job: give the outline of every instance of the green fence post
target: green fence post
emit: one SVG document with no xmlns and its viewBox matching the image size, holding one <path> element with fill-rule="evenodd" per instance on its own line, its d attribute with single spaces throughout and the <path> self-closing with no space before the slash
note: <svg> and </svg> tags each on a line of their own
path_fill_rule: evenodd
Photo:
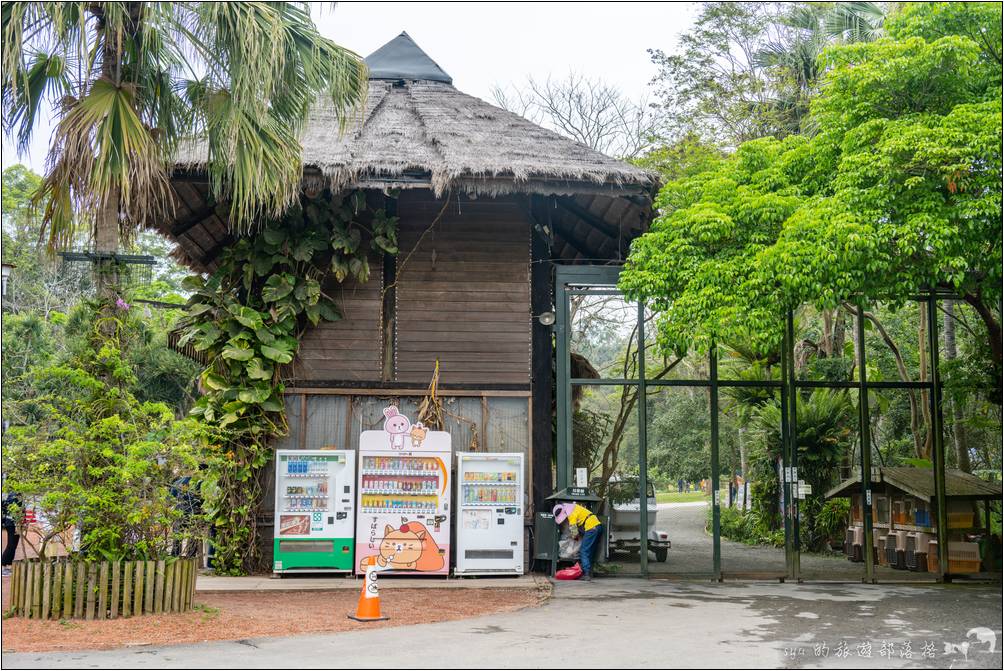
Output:
<svg viewBox="0 0 1004 671">
<path fill-rule="evenodd" d="M 638 369 L 638 431 L 639 486 L 640 540 L 640 574 L 646 578 L 648 574 L 648 508 L 647 487 L 648 483 L 647 460 L 647 403 L 645 341 L 644 314 L 644 303 L 639 300 L 637 317 L 638 349 L 637 363 Z"/>
<path fill-rule="evenodd" d="M 721 564 L 720 503 L 720 481 L 719 446 L 719 411 L 718 358 L 717 345 L 713 342 L 709 350 L 710 401 L 711 459 L 712 518 L 713 526 L 713 565 L 714 579 L 720 582 L 722 578 Z"/>
<path fill-rule="evenodd" d="M 864 331 L 865 309 L 864 301 L 859 301 L 857 307 L 856 331 L 857 349 L 857 362 L 859 386 L 859 433 L 861 445 L 860 458 L 862 497 L 862 512 L 864 532 L 864 546 L 862 550 L 865 563 L 865 581 L 869 583 L 875 582 L 874 571 L 872 511 L 870 418 Z"/>
<path fill-rule="evenodd" d="M 800 571 L 800 526 L 798 498 L 798 461 L 797 438 L 798 434 L 797 405 L 798 398 L 794 360 L 794 344 L 795 340 L 793 311 L 789 310 L 786 315 L 785 329 L 789 346 L 785 354 L 789 357 L 787 369 L 788 401 L 788 464 L 790 468 L 787 489 L 787 495 L 791 513 L 791 524 L 793 551 L 792 555 L 791 572 L 792 579 L 797 582 L 801 580 Z"/>
<path fill-rule="evenodd" d="M 934 479 L 936 498 L 939 572 L 938 579 L 945 582 L 949 569 L 947 503 L 945 478 L 946 470 L 943 430 L 943 415 L 942 392 L 939 367 L 939 353 L 938 320 L 936 302 L 936 293 L 932 290 L 927 300 L 928 346 L 930 352 L 931 384 L 930 402 Z"/>
<path fill-rule="evenodd" d="M 784 501 L 782 512 L 784 527 L 784 541 L 787 578 L 794 579 L 794 554 L 796 550 L 793 541 L 793 533 L 789 510 L 787 472 L 790 461 L 790 417 L 788 373 L 789 361 L 789 353 L 793 346 L 788 337 L 788 330 L 785 324 L 782 339 L 782 353 L 780 358 L 781 376 L 780 398 L 781 402 L 781 467 L 778 476 L 781 482 L 781 490 Z"/>
<path fill-rule="evenodd" d="M 559 427 L 556 457 L 556 490 L 560 490 L 569 486 L 571 482 L 572 422 L 570 376 L 569 312 L 567 290 L 559 269 L 556 275 L 556 317 L 555 332 L 557 359 L 556 366 L 557 426 Z"/>
</svg>

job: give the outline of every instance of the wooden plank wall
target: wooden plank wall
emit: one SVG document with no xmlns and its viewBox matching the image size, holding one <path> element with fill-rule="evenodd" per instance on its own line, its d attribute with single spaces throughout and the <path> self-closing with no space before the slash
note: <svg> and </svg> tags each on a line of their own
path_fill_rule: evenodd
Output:
<svg viewBox="0 0 1004 671">
<path fill-rule="evenodd" d="M 402 192 L 397 208 L 400 219 L 396 314 L 395 380 L 422 383 L 430 381 L 437 356 L 441 364 L 440 383 L 461 385 L 530 384 L 530 223 L 524 207 L 517 198 L 452 198 L 441 218 L 430 228 L 443 208 L 444 201 L 435 201 L 428 192 Z"/>
<path fill-rule="evenodd" d="M 298 380 L 325 381 L 371 381 L 380 379 L 382 362 L 381 341 L 381 272 L 382 262 L 381 257 L 370 258 L 370 279 L 366 284 L 348 280 L 341 285 L 332 281 L 324 291 L 334 299 L 342 311 L 343 320 L 334 322 L 322 322 L 316 327 L 308 329 L 302 339 L 297 358 L 292 365 L 291 376 Z"/>
</svg>

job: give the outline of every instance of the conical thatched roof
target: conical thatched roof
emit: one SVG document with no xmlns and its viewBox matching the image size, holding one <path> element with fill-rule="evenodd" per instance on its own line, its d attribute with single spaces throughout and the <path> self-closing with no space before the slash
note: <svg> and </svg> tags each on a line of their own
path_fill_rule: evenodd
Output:
<svg viewBox="0 0 1004 671">
<path fill-rule="evenodd" d="M 350 186 L 412 186 L 424 180 L 439 196 L 450 188 L 469 193 L 494 194 L 518 192 L 548 194 L 558 193 L 605 192 L 626 188 L 648 194 L 655 183 L 653 176 L 641 169 L 609 157 L 451 86 L 451 78 L 404 33 L 365 59 L 372 70 L 366 107 L 342 134 L 331 101 L 320 100 L 311 113 L 301 139 L 307 186 L 330 186 L 334 191 Z M 204 147 L 193 147 L 177 158 L 177 168 L 198 170 L 205 161 Z"/>
<path fill-rule="evenodd" d="M 320 100 L 313 109 L 302 133 L 304 185 L 307 190 L 360 188 L 381 190 L 409 188 L 430 189 L 439 197 L 449 193 L 496 196 L 519 193 L 551 197 L 560 213 L 554 215 L 556 233 L 566 250 L 562 258 L 623 259 L 627 241 L 647 226 L 657 182 L 655 176 L 634 166 L 609 157 L 455 88 L 449 75 L 404 32 L 366 59 L 371 72 L 366 106 L 342 133 L 331 102 Z M 173 220 L 158 228 L 179 243 L 179 257 L 194 268 L 205 269 L 230 239 L 224 207 L 211 204 L 204 173 L 205 147 L 197 144 L 184 149 L 176 160 L 173 182 L 178 207 Z"/>
</svg>

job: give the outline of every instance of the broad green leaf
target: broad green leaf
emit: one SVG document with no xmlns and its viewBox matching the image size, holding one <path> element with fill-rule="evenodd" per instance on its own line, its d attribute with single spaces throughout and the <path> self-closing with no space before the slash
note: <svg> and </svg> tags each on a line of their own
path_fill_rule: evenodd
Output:
<svg viewBox="0 0 1004 671">
<path fill-rule="evenodd" d="M 287 364 L 292 360 L 293 356 L 291 352 L 266 345 L 261 345 L 260 349 L 263 356 L 271 360 L 281 364 Z"/>
</svg>

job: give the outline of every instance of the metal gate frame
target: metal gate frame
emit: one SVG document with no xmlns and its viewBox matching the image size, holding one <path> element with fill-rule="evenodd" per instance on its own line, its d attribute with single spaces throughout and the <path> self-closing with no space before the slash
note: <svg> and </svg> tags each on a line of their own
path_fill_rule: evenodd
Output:
<svg viewBox="0 0 1004 671">
<path fill-rule="evenodd" d="M 869 391 L 873 389 L 912 389 L 928 391 L 933 435 L 932 450 L 937 516 L 938 538 L 948 538 L 943 423 L 943 390 L 939 366 L 939 333 L 936 304 L 939 299 L 957 299 L 955 295 L 932 292 L 909 299 L 926 305 L 930 375 L 928 380 L 913 382 L 883 382 L 867 380 L 863 314 L 866 306 L 863 301 L 856 302 L 855 333 L 862 346 L 857 348 L 857 380 L 840 382 L 796 380 L 794 363 L 794 309 L 786 310 L 782 344 L 781 381 L 718 380 L 717 347 L 709 347 L 709 379 L 645 380 L 645 352 L 644 303 L 637 303 L 638 377 L 629 379 L 613 378 L 572 378 L 570 369 L 571 335 L 569 300 L 572 295 L 623 295 L 616 287 L 623 266 L 559 265 L 555 267 L 556 410 L 557 419 L 556 488 L 561 489 L 572 484 L 572 385 L 636 386 L 638 390 L 639 492 L 647 491 L 647 387 L 708 387 L 710 392 L 711 471 L 713 540 L 711 578 L 716 581 L 722 581 L 721 558 L 719 436 L 719 388 L 724 387 L 753 387 L 779 389 L 781 402 L 782 478 L 784 510 L 786 575 L 782 578 L 801 582 L 796 447 L 798 391 L 815 388 L 858 390 L 859 440 L 864 449 L 859 450 L 863 498 L 864 548 L 873 547 Z M 946 581 L 948 543 L 939 543 L 938 582 Z M 648 534 L 641 534 L 640 577 L 648 577 Z M 864 582 L 875 583 L 873 552 L 866 551 Z M 639 509 L 641 530 L 648 527 L 647 505 Z M 748 577 L 738 573 L 729 573 L 730 577 Z"/>
</svg>

